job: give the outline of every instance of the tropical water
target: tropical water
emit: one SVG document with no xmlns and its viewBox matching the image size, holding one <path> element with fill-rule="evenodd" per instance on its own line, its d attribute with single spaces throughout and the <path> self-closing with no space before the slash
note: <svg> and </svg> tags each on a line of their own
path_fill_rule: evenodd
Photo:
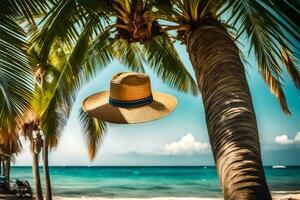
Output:
<svg viewBox="0 0 300 200">
<path fill-rule="evenodd" d="M 95 196 L 100 197 L 135 197 L 139 198 L 152 197 L 221 197 L 221 192 L 215 167 L 206 167 L 200 167 L 50 167 L 50 171 L 52 180 L 53 192 L 55 196 L 81 197 L 82 196 L 91 197 Z M 300 191 L 300 167 L 288 167 L 285 169 L 273 169 L 270 167 L 266 167 L 265 170 L 269 186 L 272 192 L 293 191 Z M 33 187 L 32 171 L 31 167 L 12 167 L 12 179 L 24 179 L 29 181 Z"/>
</svg>

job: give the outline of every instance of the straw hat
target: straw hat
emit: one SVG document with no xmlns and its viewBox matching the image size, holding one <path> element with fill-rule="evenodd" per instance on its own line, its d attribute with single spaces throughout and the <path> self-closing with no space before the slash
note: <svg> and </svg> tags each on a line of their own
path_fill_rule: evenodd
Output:
<svg viewBox="0 0 300 200">
<path fill-rule="evenodd" d="M 99 119 L 109 122 L 125 124 L 138 123 L 159 119 L 164 117 L 173 111 L 177 105 L 177 101 L 175 97 L 170 95 L 158 92 L 151 92 L 150 80 L 147 74 L 122 72 L 115 75 L 112 79 L 110 85 L 110 91 L 105 91 L 97 93 L 87 98 L 83 102 L 83 107 L 84 111 Z"/>
</svg>

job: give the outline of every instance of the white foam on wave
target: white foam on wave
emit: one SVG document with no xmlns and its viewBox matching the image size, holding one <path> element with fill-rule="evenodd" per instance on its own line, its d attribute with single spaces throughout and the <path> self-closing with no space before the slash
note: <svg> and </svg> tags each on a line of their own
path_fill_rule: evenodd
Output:
<svg viewBox="0 0 300 200">
<path fill-rule="evenodd" d="M 69 197 L 55 197 L 54 200 L 224 200 L 221 198 L 212 198 L 194 197 L 163 197 L 145 198 L 114 198 L 96 197 L 87 197 L 81 196 L 83 197 L 75 197 L 77 198 Z"/>
<path fill-rule="evenodd" d="M 54 200 L 223 200 L 223 198 L 214 198 L 196 197 L 164 197 L 144 198 L 116 198 L 96 197 L 88 197 L 83 196 L 79 197 L 54 197 Z M 274 199 L 275 200 L 281 200 L 290 198 L 295 199 L 300 199 L 300 191 L 272 191 L 272 196 Z"/>
<path fill-rule="evenodd" d="M 272 191 L 271 193 L 276 195 L 277 194 L 300 194 L 300 190 L 295 190 L 297 191 Z"/>
</svg>

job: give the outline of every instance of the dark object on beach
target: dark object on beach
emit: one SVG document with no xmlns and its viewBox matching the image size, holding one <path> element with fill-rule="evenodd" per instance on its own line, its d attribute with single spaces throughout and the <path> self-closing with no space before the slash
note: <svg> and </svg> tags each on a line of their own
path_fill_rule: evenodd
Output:
<svg viewBox="0 0 300 200">
<path fill-rule="evenodd" d="M 0 192 L 6 192 L 8 188 L 7 187 L 7 180 L 5 176 L 0 176 Z"/>
<path fill-rule="evenodd" d="M 14 189 L 16 193 L 17 197 L 28 198 L 32 198 L 32 192 L 29 182 L 25 180 L 26 181 L 19 180 L 17 179 L 14 186 Z"/>
</svg>

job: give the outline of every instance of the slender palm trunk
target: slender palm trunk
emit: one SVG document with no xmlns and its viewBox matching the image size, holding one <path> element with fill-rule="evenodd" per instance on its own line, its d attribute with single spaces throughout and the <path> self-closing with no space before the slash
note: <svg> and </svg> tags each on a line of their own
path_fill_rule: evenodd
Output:
<svg viewBox="0 0 300 200">
<path fill-rule="evenodd" d="M 246 77 L 244 67 L 239 56 L 239 52 L 237 47 L 227 32 L 218 26 L 208 25 L 202 25 L 190 31 L 187 38 L 187 48 L 196 76 L 199 88 L 201 92 L 205 109 L 208 132 L 217 170 L 224 195 L 225 200 L 262 199 L 266 200 L 271 199 L 269 190 L 266 181 L 262 164 L 260 146 L 256 118 Z"/>
<path fill-rule="evenodd" d="M 10 158 L 6 158 L 3 162 L 3 176 L 7 177 L 6 178 L 5 187 L 9 192 L 10 188 Z"/>
<path fill-rule="evenodd" d="M 52 200 L 51 182 L 50 179 L 49 171 L 48 156 L 49 147 L 48 144 L 48 140 L 47 135 L 44 140 L 43 155 L 43 165 L 44 169 L 45 183 L 45 199 L 48 200 Z"/>
<path fill-rule="evenodd" d="M 6 171 L 7 185 L 7 189 L 10 190 L 10 174 L 11 160 L 9 157 L 8 160 L 7 158 L 5 165 L 6 163 Z"/>
<path fill-rule="evenodd" d="M 0 173 L 2 176 L 2 157 L 0 157 Z"/>
<path fill-rule="evenodd" d="M 39 154 L 34 152 L 33 153 L 33 166 L 32 166 L 35 183 L 35 187 L 36 197 L 37 200 L 43 200 L 43 198 L 41 184 L 39 170 L 39 165 L 38 167 L 39 159 Z"/>
</svg>

